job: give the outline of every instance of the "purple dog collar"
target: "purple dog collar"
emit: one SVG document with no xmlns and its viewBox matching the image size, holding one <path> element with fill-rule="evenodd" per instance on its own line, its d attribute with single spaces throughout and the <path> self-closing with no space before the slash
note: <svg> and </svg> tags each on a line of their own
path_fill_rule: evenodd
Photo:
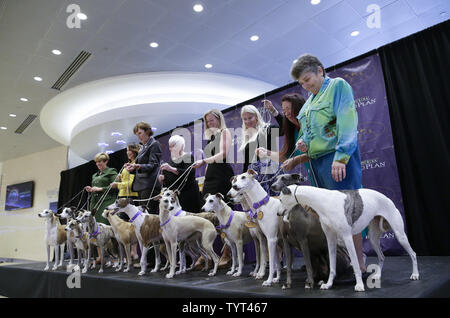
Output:
<svg viewBox="0 0 450 318">
<path fill-rule="evenodd" d="M 268 202 L 270 198 L 269 194 L 267 194 L 267 196 L 265 198 L 258 202 L 254 203 L 253 204 L 253 208 L 256 210 L 260 208 L 262 206 L 268 203 Z"/>
<path fill-rule="evenodd" d="M 252 212 L 252 210 L 250 209 L 245 211 L 249 216 L 251 218 L 256 218 L 257 216 L 257 212 Z"/>
<path fill-rule="evenodd" d="M 99 226 L 97 223 L 97 228 L 96 232 L 92 233 L 89 234 L 90 239 L 91 238 L 95 237 L 100 234 L 102 233 L 100 232 L 99 231 Z"/>
<path fill-rule="evenodd" d="M 162 227 L 169 223 L 172 217 L 168 217 L 170 218 L 163 223 L 161 224 L 160 222 L 160 227 Z"/>
<path fill-rule="evenodd" d="M 133 218 L 128 221 L 131 223 L 138 217 L 138 216 L 142 214 L 142 211 L 139 211 L 132 217 Z"/>
<path fill-rule="evenodd" d="M 179 216 L 183 211 L 181 208 L 174 216 Z"/>
<path fill-rule="evenodd" d="M 215 228 L 222 230 L 223 229 L 227 229 L 230 225 L 234 215 L 234 211 L 232 209 L 230 216 L 226 225 L 223 225 L 221 224 Z"/>
</svg>

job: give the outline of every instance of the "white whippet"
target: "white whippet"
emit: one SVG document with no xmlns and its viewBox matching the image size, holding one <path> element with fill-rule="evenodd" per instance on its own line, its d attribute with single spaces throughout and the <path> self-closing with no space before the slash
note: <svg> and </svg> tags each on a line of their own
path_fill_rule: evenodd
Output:
<svg viewBox="0 0 450 318">
<path fill-rule="evenodd" d="M 180 262 L 179 270 L 174 273 L 177 275 L 193 269 L 196 262 L 199 258 L 201 254 L 205 260 L 205 266 L 203 271 L 208 271 L 208 256 L 203 250 L 200 246 L 200 242 L 196 240 L 187 240 L 183 242 L 180 242 L 179 251 L 179 264 Z M 164 209 L 168 209 L 169 200 L 172 204 L 169 212 L 170 216 L 181 217 L 191 215 L 202 217 L 210 221 L 214 224 L 218 224 L 218 220 L 214 213 L 195 213 L 184 211 L 181 206 L 178 199 L 179 191 L 177 190 L 171 190 L 167 188 L 163 188 L 161 191 L 161 195 L 157 197 L 164 202 Z M 186 262 L 185 252 L 187 252 L 192 259 L 192 263 L 189 269 L 188 267 L 187 269 Z"/>
<path fill-rule="evenodd" d="M 398 241 L 411 257 L 413 268 L 410 280 L 419 280 L 419 275 L 416 254 L 411 248 L 404 230 L 404 223 L 400 213 L 391 200 L 384 195 L 374 190 L 369 189 L 349 190 L 338 191 L 306 186 L 291 185 L 283 189 L 280 196 L 283 207 L 288 210 L 300 203 L 305 204 L 314 209 L 319 216 L 321 225 L 327 239 L 330 264 L 330 273 L 327 283 L 321 284 L 321 289 L 328 289 L 332 286 L 336 271 L 336 248 L 338 237 L 344 241 L 349 254 L 356 278 L 355 291 L 364 291 L 364 286 L 352 236 L 359 233 L 368 225 L 369 229 L 369 237 L 371 244 L 378 256 L 378 264 L 381 270 L 371 278 L 380 280 L 384 259 L 380 246 L 380 235 L 388 229 L 383 228 L 384 221 L 388 222 Z"/>
<path fill-rule="evenodd" d="M 215 213 L 220 221 L 220 225 L 217 228 L 227 237 L 232 253 L 232 267 L 226 274 L 236 277 L 241 276 L 244 263 L 243 245 L 253 241 L 249 231 L 249 228 L 244 225 L 247 221 L 247 216 L 245 212 L 238 211 L 234 211 L 223 201 L 224 197 L 219 193 L 214 195 L 210 194 L 205 198 L 205 203 L 202 208 L 202 211 L 211 211 Z M 237 272 L 236 269 L 236 264 L 237 266 Z"/>
<path fill-rule="evenodd" d="M 270 286 L 274 283 L 278 283 L 280 279 L 280 263 L 277 252 L 277 244 L 279 228 L 281 224 L 281 216 L 277 215 L 281 208 L 281 204 L 279 200 L 270 196 L 259 183 L 255 178 L 257 174 L 254 170 L 250 169 L 248 171 L 239 175 L 232 179 L 232 188 L 238 191 L 242 191 L 247 200 L 251 205 L 257 216 L 256 221 L 259 225 L 267 240 L 269 253 L 269 276 L 267 280 L 263 282 L 263 286 Z M 274 279 L 274 274 L 276 271 L 276 276 Z"/>
<path fill-rule="evenodd" d="M 160 210 L 159 214 L 161 223 L 162 235 L 165 242 L 170 264 L 170 271 L 166 276 L 166 278 L 173 278 L 175 273 L 176 261 L 176 253 L 178 243 L 188 240 L 193 242 L 198 241 L 200 247 L 208 257 L 212 259 L 214 263 L 214 269 L 207 275 L 212 276 L 216 274 L 218 266 L 219 258 L 213 249 L 213 244 L 217 235 L 216 227 L 209 221 L 201 217 L 189 215 L 182 217 L 176 217 L 173 215 L 174 207 L 173 203 L 169 200 L 160 199 Z"/>
<path fill-rule="evenodd" d="M 49 270 L 50 254 L 50 246 L 54 246 L 55 256 L 55 263 L 52 270 L 55 270 L 63 265 L 64 253 L 64 246 L 67 239 L 67 236 L 63 226 L 61 225 L 58 217 L 55 212 L 47 209 L 37 215 L 46 219 L 46 225 L 45 238 L 47 254 L 47 260 L 45 270 Z"/>
<path fill-rule="evenodd" d="M 249 275 L 254 277 L 258 280 L 264 278 L 266 269 L 267 259 L 267 241 L 258 224 L 253 222 L 249 222 L 250 225 L 249 230 L 251 236 L 254 242 L 255 250 L 256 265 L 254 269 Z M 240 204 L 242 208 L 247 215 L 247 219 L 251 218 L 252 214 L 253 215 L 257 213 L 251 209 L 250 204 L 247 200 L 242 192 L 239 192 L 232 188 L 231 188 L 227 194 L 227 196 L 233 204 Z"/>
</svg>

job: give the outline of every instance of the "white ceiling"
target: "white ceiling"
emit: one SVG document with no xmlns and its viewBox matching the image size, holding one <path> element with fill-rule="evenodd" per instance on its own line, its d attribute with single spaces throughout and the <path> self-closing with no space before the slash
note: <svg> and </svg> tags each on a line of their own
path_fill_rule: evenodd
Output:
<svg viewBox="0 0 450 318">
<path fill-rule="evenodd" d="M 289 70 L 293 60 L 301 54 L 307 52 L 317 55 L 327 67 L 334 65 L 441 22 L 449 18 L 450 0 L 323 0 L 316 6 L 308 0 L 52 0 L 0 0 L 0 125 L 8 128 L 0 131 L 0 162 L 61 145 L 46 134 L 41 126 L 39 117 L 22 135 L 13 133 L 29 113 L 39 115 L 45 104 L 54 97 L 79 85 L 108 77 L 128 74 L 167 71 L 220 73 L 240 76 L 264 82 L 274 87 L 279 87 L 291 82 Z M 113 119 L 78 132 L 77 144 L 83 144 L 92 150 L 79 155 L 88 159 L 99 150 L 97 137 L 118 123 Z M 82 49 L 94 54 L 60 91 L 50 88 Z M 81 25 L 81 29 L 69 29 L 65 23 L 69 14 L 65 9 L 72 3 L 77 4 L 88 17 Z M 381 6 L 381 28 L 368 28 L 366 22 L 369 16 L 366 10 L 371 3 Z M 162 129 L 156 133 L 161 133 L 170 128 L 164 124 L 164 111 L 151 113 L 151 124 Z M 180 124 L 200 117 L 205 108 L 201 108 L 175 119 L 172 123 Z M 204 4 L 204 11 L 198 14 L 192 10 L 194 3 Z M 248 39 L 256 33 L 261 38 L 254 43 Z M 58 56 L 51 54 L 52 49 L 60 49 L 63 53 Z M 159 48 L 149 48 L 151 41 L 159 42 Z M 124 122 L 134 116 L 123 112 Z M 33 81 L 34 76 L 42 76 L 43 82 Z M 361 33 L 351 38 L 350 33 L 357 30 Z M 214 64 L 211 69 L 203 68 L 206 63 Z M 29 102 L 20 102 L 21 97 L 29 98 Z M 9 117 L 12 112 L 18 117 Z M 205 82 L 205 92 L 209 88 Z M 124 146 L 117 145 L 116 150 Z"/>
</svg>

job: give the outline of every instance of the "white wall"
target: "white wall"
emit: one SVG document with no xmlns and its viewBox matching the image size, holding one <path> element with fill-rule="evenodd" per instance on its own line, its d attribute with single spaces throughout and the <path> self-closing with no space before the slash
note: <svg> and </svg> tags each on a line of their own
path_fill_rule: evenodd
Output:
<svg viewBox="0 0 450 318">
<path fill-rule="evenodd" d="M 0 258 L 11 258 L 28 259 L 41 261 L 46 260 L 46 253 L 44 241 L 44 221 L 37 216 L 42 210 L 48 208 L 50 202 L 57 201 L 60 179 L 60 172 L 67 169 L 67 147 L 62 146 L 0 163 L 0 175 L 2 175 L 0 191 Z M 11 211 L 5 211 L 5 206 L 6 186 L 12 184 L 20 183 L 28 181 L 35 181 L 33 208 Z"/>
</svg>

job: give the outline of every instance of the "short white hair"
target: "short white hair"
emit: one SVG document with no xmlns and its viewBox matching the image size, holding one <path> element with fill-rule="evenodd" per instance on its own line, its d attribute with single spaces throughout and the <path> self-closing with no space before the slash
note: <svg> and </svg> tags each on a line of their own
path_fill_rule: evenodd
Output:
<svg viewBox="0 0 450 318">
<path fill-rule="evenodd" d="M 179 135 L 172 135 L 169 139 L 168 144 L 174 143 L 176 145 L 180 145 L 184 150 L 185 145 L 185 141 L 183 137 Z"/>
</svg>

